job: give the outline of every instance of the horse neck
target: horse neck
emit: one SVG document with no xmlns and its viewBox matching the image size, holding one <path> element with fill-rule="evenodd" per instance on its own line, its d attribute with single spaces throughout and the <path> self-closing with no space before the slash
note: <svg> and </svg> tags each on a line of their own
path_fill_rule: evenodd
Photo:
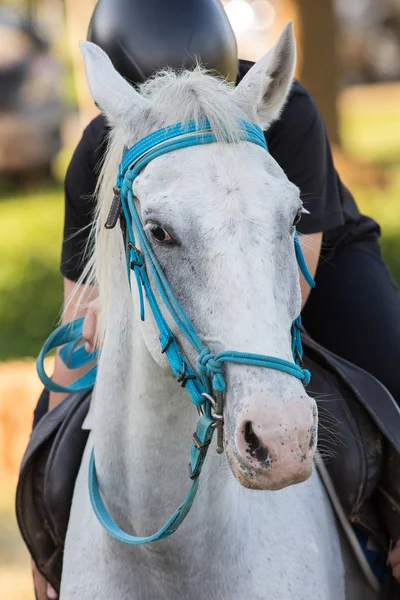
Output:
<svg viewBox="0 0 400 600">
<path fill-rule="evenodd" d="M 152 534 L 166 522 L 183 501 L 192 482 L 189 477 L 190 446 L 198 417 L 197 412 L 189 397 L 169 372 L 159 367 L 149 354 L 131 311 L 125 311 L 125 317 L 108 330 L 99 367 L 95 400 L 93 436 L 97 470 L 101 489 L 107 506 L 114 520 L 128 533 L 142 536 Z M 159 547 L 152 544 L 136 548 L 135 561 L 144 561 L 163 571 L 178 571 L 186 562 L 193 549 L 193 539 L 196 539 L 196 551 L 211 563 L 222 552 L 228 538 L 232 548 L 242 547 L 242 530 L 234 524 L 243 521 L 240 514 L 243 503 L 238 503 L 239 484 L 234 480 L 225 456 L 217 455 L 214 442 L 209 451 L 201 477 L 198 498 L 180 531 L 163 542 L 162 550 L 153 554 L 148 552 Z M 118 342 L 118 331 L 124 331 L 124 345 Z M 125 546 L 126 557 L 130 556 L 129 546 Z M 219 532 L 216 540 L 215 534 L 222 527 L 223 535 Z"/>
<path fill-rule="evenodd" d="M 141 334 L 138 317 L 125 281 L 113 283 L 113 295 L 107 320 L 107 330 L 99 364 L 94 404 L 93 438 L 98 475 L 107 505 L 119 524 L 138 535 L 147 535 L 163 524 L 182 502 L 190 484 L 188 467 L 192 434 L 196 429 L 197 413 L 187 393 L 176 381 L 171 371 L 158 366 L 148 351 Z"/>
<path fill-rule="evenodd" d="M 241 488 L 231 473 L 225 456 L 217 455 L 211 445 L 201 476 L 198 496 L 188 517 L 178 533 L 160 543 L 136 547 L 122 546 L 106 536 L 103 548 L 111 562 L 115 555 L 125 566 L 125 574 L 134 568 L 135 577 L 144 577 L 143 584 L 149 591 L 153 589 L 143 573 L 157 573 L 166 586 L 164 597 L 178 597 L 175 585 L 187 590 L 187 598 L 200 577 L 205 597 L 242 598 L 249 593 L 261 598 L 265 597 L 265 580 L 276 593 L 273 598 L 289 597 L 289 588 L 281 574 L 282 565 L 290 566 L 288 580 L 302 581 L 304 597 L 311 597 L 317 588 L 338 589 L 343 586 L 343 569 L 335 523 L 329 503 L 318 479 L 314 476 L 311 481 L 276 492 L 259 492 Z M 138 320 L 125 282 L 120 287 L 116 286 L 108 317 L 107 332 L 99 365 L 94 408 L 93 438 L 97 470 L 104 499 L 112 516 L 123 529 L 136 535 L 149 535 L 162 526 L 182 502 L 191 483 L 188 476 L 189 449 L 198 416 L 186 393 L 177 383 L 169 371 L 161 369 L 149 354 L 140 332 Z M 313 571 L 304 582 L 305 566 Z M 327 554 L 326 560 L 316 559 Z"/>
</svg>

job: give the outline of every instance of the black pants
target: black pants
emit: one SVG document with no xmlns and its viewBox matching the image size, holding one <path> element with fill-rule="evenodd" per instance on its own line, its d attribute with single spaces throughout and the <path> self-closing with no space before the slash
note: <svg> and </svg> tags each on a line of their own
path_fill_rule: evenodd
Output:
<svg viewBox="0 0 400 600">
<path fill-rule="evenodd" d="M 363 239 L 350 239 L 335 249 L 326 259 L 322 258 L 316 274 L 316 287 L 312 290 L 302 315 L 304 326 L 315 340 L 328 349 L 368 371 L 380 380 L 389 390 L 400 406 L 400 295 L 381 257 L 377 232 L 366 235 Z"/>
<path fill-rule="evenodd" d="M 356 239 L 350 238 L 331 250 L 327 256 L 321 259 L 316 276 L 316 287 L 312 290 L 302 315 L 304 326 L 315 340 L 328 349 L 368 371 L 379 379 L 389 390 L 400 406 L 400 295 L 381 257 L 377 233 L 373 232 Z M 48 410 L 48 393 L 44 389 L 35 412 L 34 426 Z"/>
</svg>

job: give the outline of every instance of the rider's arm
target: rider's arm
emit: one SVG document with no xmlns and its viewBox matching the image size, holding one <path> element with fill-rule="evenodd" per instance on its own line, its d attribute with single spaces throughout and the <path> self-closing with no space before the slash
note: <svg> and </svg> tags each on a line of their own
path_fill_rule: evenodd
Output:
<svg viewBox="0 0 400 600">
<path fill-rule="evenodd" d="M 92 121 L 85 130 L 74 152 L 66 174 L 65 183 L 65 205 L 64 234 L 62 248 L 62 256 L 60 269 L 64 279 L 64 306 L 63 323 L 87 314 L 84 324 L 84 336 L 86 340 L 94 335 L 95 320 L 93 316 L 94 309 L 86 306 L 96 298 L 96 292 L 89 286 L 75 284 L 81 276 L 86 262 L 86 248 L 95 206 L 94 197 L 98 174 L 98 166 L 101 162 L 105 148 L 106 128 L 104 119 L 99 116 Z M 57 355 L 53 379 L 58 383 L 66 385 L 73 382 L 88 369 L 90 365 L 80 370 L 69 370 Z M 67 394 L 51 392 L 50 397 L 49 408 L 55 407 Z M 77 301 L 83 308 L 77 309 Z"/>
<path fill-rule="evenodd" d="M 309 270 L 313 278 L 315 277 L 320 256 L 323 233 L 320 232 L 305 235 L 301 235 L 299 238 L 302 250 Z M 302 309 L 304 306 L 310 293 L 311 289 L 305 280 L 302 274 L 300 272 L 300 282 L 302 298 Z"/>
<path fill-rule="evenodd" d="M 96 308 L 89 306 L 97 298 L 97 291 L 91 286 L 79 285 L 64 277 L 64 303 L 65 309 L 62 321 L 64 323 L 78 317 L 85 316 L 83 332 L 84 338 L 88 343 L 92 344 L 94 336 L 96 319 L 94 313 Z M 57 354 L 52 379 L 62 385 L 68 385 L 85 373 L 91 367 L 93 363 L 79 369 L 70 370 L 66 367 Z M 50 392 L 49 409 L 52 408 L 65 398 L 67 394 L 63 393 Z M 77 303 L 79 299 L 81 307 L 77 308 Z"/>
<path fill-rule="evenodd" d="M 303 215 L 297 227 L 300 234 L 300 242 L 310 272 L 314 277 L 318 264 L 323 233 L 336 229 L 345 223 L 343 200 L 344 189 L 339 180 L 334 167 L 330 145 L 323 119 L 310 94 L 296 81 L 293 86 L 287 103 L 280 118 L 271 126 L 266 135 L 270 152 L 292 182 L 299 188 L 304 207 L 308 212 Z M 301 276 L 303 306 L 310 292 L 309 288 Z"/>
<path fill-rule="evenodd" d="M 93 344 L 95 331 L 96 319 L 95 307 L 85 306 L 95 300 L 97 295 L 93 287 L 82 285 L 77 286 L 76 282 L 64 277 L 64 309 L 63 323 L 79 316 L 85 316 L 85 319 L 83 331 L 84 339 Z M 72 371 L 66 367 L 57 354 L 55 361 L 54 373 L 52 378 L 60 384 L 67 385 L 72 382 L 89 369 L 91 365 Z M 35 564 L 33 564 L 33 570 L 35 593 L 38 600 L 58 599 L 58 595 L 54 588 L 49 584 L 38 570 Z M 55 406 L 65 398 L 67 394 L 50 392 L 49 399 L 49 410 Z M 77 308 L 77 301 L 81 297 L 81 304 L 85 308 Z"/>
</svg>

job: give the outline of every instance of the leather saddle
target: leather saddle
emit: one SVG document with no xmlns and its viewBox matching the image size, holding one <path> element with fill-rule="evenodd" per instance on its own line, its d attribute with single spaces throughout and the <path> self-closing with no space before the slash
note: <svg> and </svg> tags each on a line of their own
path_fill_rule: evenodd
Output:
<svg viewBox="0 0 400 600">
<path fill-rule="evenodd" d="M 19 529 L 31 555 L 39 570 L 59 593 L 61 579 L 63 552 L 75 482 L 88 436 L 90 432 L 81 428 L 89 409 L 91 392 L 82 392 L 70 395 L 41 419 L 33 431 L 22 461 L 16 495 L 16 513 Z"/>
<path fill-rule="evenodd" d="M 389 540 L 400 538 L 400 410 L 387 389 L 376 379 L 365 371 L 328 351 L 304 334 L 303 339 L 305 367 L 313 373 L 308 393 L 315 396 L 319 409 L 319 442 L 323 454 L 325 449 L 330 454 L 324 460 L 347 517 L 374 538 L 383 552 L 387 552 Z M 45 415 L 34 429 L 22 462 L 16 496 L 16 514 L 21 534 L 39 570 L 56 589 L 60 589 L 63 551 L 75 481 L 89 432 L 81 427 L 89 409 L 91 392 L 72 394 Z"/>
</svg>

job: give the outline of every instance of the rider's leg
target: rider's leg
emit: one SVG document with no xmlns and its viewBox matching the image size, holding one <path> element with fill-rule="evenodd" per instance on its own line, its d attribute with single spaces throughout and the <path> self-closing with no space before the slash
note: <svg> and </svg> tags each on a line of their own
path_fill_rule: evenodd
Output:
<svg viewBox="0 0 400 600">
<path fill-rule="evenodd" d="M 360 366 L 378 378 L 389 390 L 400 406 L 400 379 L 399 375 L 400 355 L 400 295 L 381 257 L 377 233 L 373 233 L 360 240 L 349 240 L 338 248 L 326 259 L 322 258 L 316 274 L 316 287 L 312 290 L 302 315 L 304 325 L 312 337 L 326 348 Z"/>
<path fill-rule="evenodd" d="M 45 387 L 40 396 L 36 407 L 34 412 L 33 425 L 33 429 L 34 429 L 42 417 L 48 412 L 49 404 L 49 391 Z"/>
<path fill-rule="evenodd" d="M 52 598 L 57 599 L 58 595 L 54 589 L 44 578 L 32 561 L 35 595 L 38 600 L 47 598 L 50 599 Z M 48 412 L 49 404 L 49 392 L 45 387 L 40 396 L 34 412 L 33 425 L 33 430 L 44 415 Z"/>
<path fill-rule="evenodd" d="M 396 401 L 400 406 L 400 379 L 399 375 L 400 355 L 400 295 L 380 255 L 378 232 L 370 234 L 361 240 L 350 239 L 321 261 L 316 274 L 316 288 L 312 290 L 302 315 L 304 325 L 312 337 L 322 345 L 366 370 L 375 376 L 389 389 Z M 400 487 L 399 483 L 400 459 L 388 444 L 384 470 L 379 489 L 385 489 L 386 494 L 378 494 L 378 502 L 389 533 L 395 541 L 400 535 Z M 392 565 L 396 557 L 393 553 Z"/>
</svg>

